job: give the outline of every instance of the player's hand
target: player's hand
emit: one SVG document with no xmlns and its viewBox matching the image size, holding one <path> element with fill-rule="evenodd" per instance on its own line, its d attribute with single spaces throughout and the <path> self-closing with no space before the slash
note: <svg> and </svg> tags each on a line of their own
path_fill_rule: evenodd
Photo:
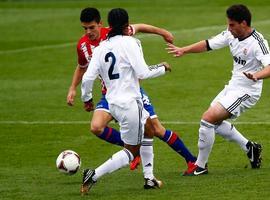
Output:
<svg viewBox="0 0 270 200">
<path fill-rule="evenodd" d="M 169 54 L 173 54 L 175 58 L 176 57 L 180 57 L 184 55 L 184 51 L 183 48 L 180 48 L 170 43 L 167 43 L 167 47 L 166 49 Z"/>
<path fill-rule="evenodd" d="M 76 95 L 76 90 L 74 89 L 70 89 L 67 96 L 67 103 L 69 106 L 73 106 L 74 104 L 74 99 Z"/>
<path fill-rule="evenodd" d="M 253 74 L 247 72 L 243 72 L 244 75 L 249 79 L 253 80 L 255 82 L 259 79 Z"/>
<path fill-rule="evenodd" d="M 84 102 L 84 107 L 85 111 L 90 112 L 94 110 L 94 104 L 92 99 L 88 100 L 90 101 Z"/>
<path fill-rule="evenodd" d="M 169 64 L 166 62 L 162 62 L 161 65 L 163 65 L 165 67 L 165 71 L 167 71 L 171 72 L 171 68 Z"/>
</svg>

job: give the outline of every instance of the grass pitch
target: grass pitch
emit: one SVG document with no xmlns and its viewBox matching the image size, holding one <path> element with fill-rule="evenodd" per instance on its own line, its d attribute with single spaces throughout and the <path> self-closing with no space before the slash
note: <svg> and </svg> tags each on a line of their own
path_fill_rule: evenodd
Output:
<svg viewBox="0 0 270 200">
<path fill-rule="evenodd" d="M 62 150 L 71 149 L 79 153 L 82 159 L 82 168 L 97 166 L 121 148 L 105 143 L 90 134 L 87 122 L 92 117 L 81 108 L 79 87 L 75 107 L 69 108 L 65 102 L 67 92 L 76 63 L 76 42 L 83 33 L 79 21 L 80 9 L 90 6 L 99 8 L 106 26 L 106 13 L 113 7 L 122 7 L 128 10 L 131 23 L 146 23 L 166 28 L 174 34 L 176 45 L 184 45 L 211 37 L 226 28 L 225 9 L 235 1 L 207 1 L 203 0 L 189 1 L 158 0 L 154 1 L 109 1 L 98 1 L 0 1 L 0 143 L 0 200 L 24 199 L 28 200 L 69 199 L 218 199 L 269 199 L 270 173 L 270 138 L 269 134 L 270 122 L 269 96 L 270 86 L 269 80 L 265 80 L 262 98 L 257 105 L 238 119 L 236 127 L 249 139 L 260 142 L 263 146 L 263 167 L 258 170 L 251 170 L 245 153 L 236 145 L 217 137 L 209 161 L 209 175 L 200 177 L 184 177 L 180 175 L 186 168 L 184 160 L 158 139 L 155 140 L 155 175 L 164 182 L 164 187 L 159 190 L 144 191 L 143 186 L 142 168 L 134 172 L 124 169 L 103 177 L 93 189 L 89 196 L 81 197 L 79 191 L 81 180 L 80 173 L 70 176 L 61 175 L 55 168 L 55 159 Z M 211 101 L 229 79 L 232 66 L 232 59 L 228 49 L 196 55 L 189 55 L 177 60 L 166 53 L 164 40 L 157 36 L 140 34 L 136 36 L 142 41 L 146 62 L 152 64 L 167 60 L 172 66 L 173 70 L 171 74 L 160 78 L 144 81 L 142 85 L 150 97 L 160 118 L 168 129 L 176 130 L 193 153 L 197 155 L 198 122 Z M 269 40 L 270 24 L 269 15 L 270 5 L 268 1 L 248 1 L 241 1 L 247 5 L 253 13 L 253 26 Z M 99 83 L 95 87 L 95 100 L 99 98 Z"/>
</svg>

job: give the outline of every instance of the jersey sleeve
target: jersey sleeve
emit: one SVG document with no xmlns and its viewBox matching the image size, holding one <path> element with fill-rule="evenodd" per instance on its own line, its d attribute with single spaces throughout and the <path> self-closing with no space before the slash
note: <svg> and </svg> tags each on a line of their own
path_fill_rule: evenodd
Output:
<svg viewBox="0 0 270 200">
<path fill-rule="evenodd" d="M 141 45 L 139 40 L 132 38 L 128 43 L 126 47 L 126 51 L 128 59 L 129 59 L 130 63 L 136 74 L 139 79 L 143 79 L 152 78 L 165 74 L 165 67 L 163 66 L 158 66 L 149 68 L 144 59 L 142 50 Z"/>
<path fill-rule="evenodd" d="M 89 66 L 84 74 L 82 79 L 81 90 L 81 98 L 83 102 L 90 101 L 88 100 L 92 99 L 92 90 L 94 82 L 94 80 L 98 77 L 99 73 L 99 65 L 98 58 L 99 56 L 94 54 L 97 51 L 94 51 L 93 57 L 90 62 L 89 65 Z"/>
<path fill-rule="evenodd" d="M 87 51 L 86 43 L 84 42 L 85 43 L 80 43 L 80 41 L 77 45 L 77 51 L 78 63 L 81 68 L 85 68 L 87 67 L 89 63 L 89 59 L 90 57 L 88 52 L 84 52 L 83 50 Z M 88 56 L 88 58 L 86 58 L 86 53 Z"/>
<path fill-rule="evenodd" d="M 256 59 L 260 61 L 264 67 L 268 65 L 270 65 L 270 59 L 269 48 L 267 40 L 263 39 L 257 42 L 259 43 L 256 46 L 255 51 L 255 55 Z"/>
<path fill-rule="evenodd" d="M 222 48 L 229 45 L 229 39 L 228 39 L 230 36 L 231 35 L 229 31 L 224 31 L 219 34 L 211 38 L 206 41 L 208 46 L 207 46 L 209 50 L 213 50 Z"/>
</svg>

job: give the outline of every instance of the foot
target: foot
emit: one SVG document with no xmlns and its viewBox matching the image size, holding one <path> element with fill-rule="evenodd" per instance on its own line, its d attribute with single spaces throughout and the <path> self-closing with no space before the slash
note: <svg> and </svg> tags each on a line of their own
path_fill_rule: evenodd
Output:
<svg viewBox="0 0 270 200">
<path fill-rule="evenodd" d="M 195 166 L 195 162 L 193 162 L 189 161 L 187 164 L 187 170 L 182 174 L 184 175 L 188 173 L 193 170 Z"/>
<path fill-rule="evenodd" d="M 145 189 L 154 189 L 161 188 L 163 184 L 162 181 L 159 180 L 155 178 L 151 179 L 145 178 L 144 190 Z"/>
<path fill-rule="evenodd" d="M 259 144 L 258 143 L 249 141 L 246 146 L 248 150 L 247 155 L 250 161 L 251 167 L 255 169 L 256 168 L 260 168 L 261 166 L 262 157 L 261 154 L 262 150 L 262 146 Z"/>
<path fill-rule="evenodd" d="M 192 166 L 185 171 L 183 175 L 184 176 L 197 176 L 201 175 L 208 174 L 208 169 L 207 167 L 203 168 L 200 167 L 194 164 L 193 168 Z"/>
<path fill-rule="evenodd" d="M 83 178 L 81 187 L 80 191 L 81 195 L 84 195 L 88 193 L 91 188 L 96 182 L 97 181 L 93 180 L 93 176 L 95 175 L 95 170 L 85 169 L 83 172 Z"/>
<path fill-rule="evenodd" d="M 136 156 L 130 164 L 130 170 L 134 170 L 137 169 L 140 164 L 141 160 L 140 156 Z"/>
</svg>

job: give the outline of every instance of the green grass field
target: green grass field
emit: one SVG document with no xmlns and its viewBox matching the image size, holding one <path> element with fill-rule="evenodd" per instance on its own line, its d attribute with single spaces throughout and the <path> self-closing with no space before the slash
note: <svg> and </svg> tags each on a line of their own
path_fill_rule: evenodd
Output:
<svg viewBox="0 0 270 200">
<path fill-rule="evenodd" d="M 85 7 L 90 6 L 99 8 L 106 26 L 106 13 L 113 7 L 122 7 L 128 10 L 131 23 L 146 23 L 162 27 L 171 31 L 175 37 L 175 45 L 184 45 L 211 37 L 226 28 L 225 9 L 236 1 L 220 0 L 209 2 L 205 0 L 166 0 L 126 1 L 122 0 L 70 1 L 8 1 L 0 0 L 0 144 L 0 200 L 14 200 L 23 199 L 27 200 L 106 199 L 114 200 L 127 199 L 269 199 L 270 193 L 270 111 L 269 107 L 270 81 L 265 81 L 262 98 L 256 106 L 243 115 L 235 122 L 238 129 L 249 139 L 260 142 L 263 146 L 263 167 L 258 170 L 251 170 L 245 153 L 236 145 L 217 137 L 209 161 L 209 175 L 200 177 L 184 177 L 180 175 L 186 168 L 184 160 L 158 139 L 155 140 L 155 175 L 165 183 L 163 189 L 147 191 L 143 190 L 143 179 L 141 167 L 133 172 L 123 169 L 102 178 L 94 188 L 89 196 L 81 197 L 79 191 L 81 180 L 80 172 L 71 177 L 60 174 L 55 167 L 55 159 L 62 150 L 71 149 L 79 153 L 82 160 L 82 168 L 98 166 L 120 148 L 106 143 L 90 134 L 88 122 L 92 116 L 82 109 L 79 87 L 75 106 L 71 108 L 66 105 L 66 96 L 73 72 L 77 63 L 76 56 L 76 42 L 83 33 L 79 20 L 80 10 Z M 202 114 L 207 108 L 211 101 L 229 79 L 232 66 L 232 59 L 228 49 L 208 53 L 186 56 L 180 59 L 176 59 L 166 53 L 164 41 L 158 36 L 138 34 L 138 38 L 142 41 L 146 62 L 152 65 L 164 61 L 170 62 L 173 69 L 172 73 L 164 77 L 144 81 L 142 85 L 151 98 L 160 119 L 167 128 L 177 131 L 193 153 L 197 156 L 198 123 Z M 248 5 L 253 14 L 253 26 L 270 41 L 269 1 L 246 0 L 241 2 Z M 95 100 L 99 99 L 99 83 L 95 87 Z M 117 128 L 116 124 L 111 125 Z"/>
</svg>

